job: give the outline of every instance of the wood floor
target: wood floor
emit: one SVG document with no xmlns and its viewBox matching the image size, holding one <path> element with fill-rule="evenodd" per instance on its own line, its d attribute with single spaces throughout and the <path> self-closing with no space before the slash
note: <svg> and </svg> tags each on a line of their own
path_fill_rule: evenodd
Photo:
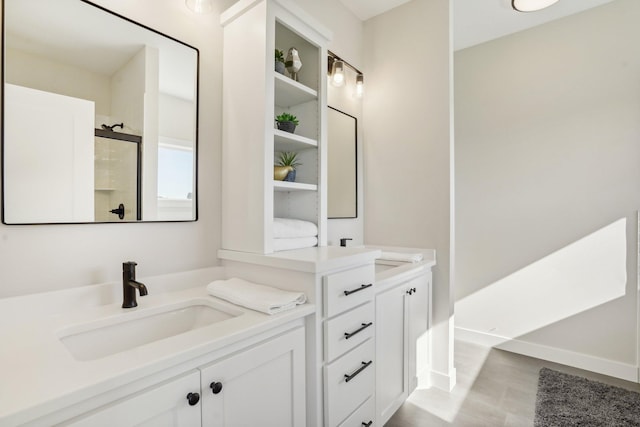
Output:
<svg viewBox="0 0 640 427">
<path fill-rule="evenodd" d="M 538 373 L 543 366 L 559 371 L 584 377 L 631 390 L 640 391 L 640 385 L 610 377 L 504 351 L 487 348 L 466 342 L 455 340 L 455 364 L 457 371 L 457 385 L 450 394 L 433 388 L 415 391 L 387 423 L 385 427 L 468 426 L 478 427 L 485 426 L 533 426 Z"/>
</svg>

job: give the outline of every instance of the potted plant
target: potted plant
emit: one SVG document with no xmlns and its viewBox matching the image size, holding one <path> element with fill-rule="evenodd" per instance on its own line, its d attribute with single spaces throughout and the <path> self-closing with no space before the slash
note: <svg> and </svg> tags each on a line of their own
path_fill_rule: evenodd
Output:
<svg viewBox="0 0 640 427">
<path fill-rule="evenodd" d="M 276 119 L 278 129 L 291 133 L 294 133 L 295 129 L 299 122 L 296 116 L 285 112 L 275 117 L 275 121 Z"/>
<path fill-rule="evenodd" d="M 274 179 L 277 180 L 293 182 L 295 181 L 296 171 L 296 167 L 301 165 L 297 158 L 298 153 L 294 152 L 280 152 L 278 160 L 278 165 L 274 166 Z"/>
<path fill-rule="evenodd" d="M 284 75 L 285 73 L 285 62 L 284 55 L 283 51 L 276 48 L 275 51 L 275 71 L 279 73 Z"/>
</svg>

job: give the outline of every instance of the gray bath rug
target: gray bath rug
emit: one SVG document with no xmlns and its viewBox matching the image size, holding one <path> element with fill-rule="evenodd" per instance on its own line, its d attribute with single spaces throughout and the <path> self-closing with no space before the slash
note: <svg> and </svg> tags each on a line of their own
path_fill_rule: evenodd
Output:
<svg viewBox="0 0 640 427">
<path fill-rule="evenodd" d="M 534 427 L 569 426 L 640 426 L 640 394 L 632 391 L 576 376 L 562 373 L 543 367 L 540 371 L 536 402 Z"/>
</svg>

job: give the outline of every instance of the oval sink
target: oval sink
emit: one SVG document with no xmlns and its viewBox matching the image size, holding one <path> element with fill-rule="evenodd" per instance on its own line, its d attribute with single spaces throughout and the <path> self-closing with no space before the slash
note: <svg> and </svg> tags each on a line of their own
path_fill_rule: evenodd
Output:
<svg viewBox="0 0 640 427">
<path fill-rule="evenodd" d="M 216 305 L 213 301 L 205 299 L 194 299 L 175 304 L 148 309 L 137 309 L 130 313 L 125 313 L 91 322 L 66 328 L 57 333 L 60 340 L 76 360 L 83 361 L 95 360 L 153 342 L 236 317 L 242 314 L 241 310 Z"/>
</svg>

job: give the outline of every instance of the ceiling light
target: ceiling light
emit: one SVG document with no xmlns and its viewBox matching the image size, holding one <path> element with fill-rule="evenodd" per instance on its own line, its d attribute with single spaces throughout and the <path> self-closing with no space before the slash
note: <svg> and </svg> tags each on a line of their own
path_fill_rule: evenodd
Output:
<svg viewBox="0 0 640 427">
<path fill-rule="evenodd" d="M 213 0 L 186 0 L 185 3 L 188 8 L 194 12 L 198 14 L 205 14 L 211 12 L 213 9 Z"/>
<path fill-rule="evenodd" d="M 514 10 L 521 12 L 526 12 L 537 11 L 545 8 L 554 4 L 559 0 L 512 0 L 512 6 Z"/>
</svg>

